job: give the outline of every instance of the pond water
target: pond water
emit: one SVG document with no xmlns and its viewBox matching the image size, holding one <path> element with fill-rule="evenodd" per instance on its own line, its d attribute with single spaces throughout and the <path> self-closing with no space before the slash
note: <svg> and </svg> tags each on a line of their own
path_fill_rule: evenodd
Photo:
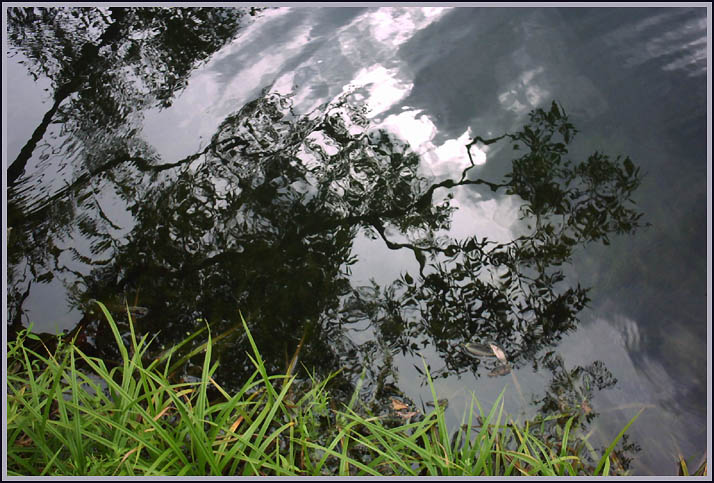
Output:
<svg viewBox="0 0 714 483">
<path fill-rule="evenodd" d="M 498 8 L 432 7 L 298 8 L 177 10 L 116 9 L 18 10 L 9 15 L 7 74 L 7 333 L 32 323 L 39 332 L 75 331 L 89 350 L 112 360 L 112 338 L 91 306 L 92 298 L 106 302 L 121 322 L 121 306 L 130 305 L 140 332 L 157 335 L 157 351 L 210 323 L 222 363 L 217 376 L 229 387 L 238 386 L 251 368 L 238 311 L 244 316 L 271 371 L 283 371 L 299 345 L 301 363 L 321 375 L 344 368 L 335 390 L 348 394 L 359 384 L 366 400 L 399 394 L 418 405 L 432 399 L 424 374 L 427 365 L 439 396 L 448 399 L 447 418 L 456 427 L 473 394 L 488 407 L 505 387 L 506 409 L 517 419 L 559 409 L 581 411 L 595 446 L 606 446 L 641 407 L 646 409 L 628 432 L 632 472 L 643 475 L 674 474 L 679 452 L 697 464 L 708 449 L 708 308 L 707 8 Z M 512 370 L 499 372 L 495 358 L 471 358 L 462 348 L 467 343 L 497 343 Z"/>
</svg>

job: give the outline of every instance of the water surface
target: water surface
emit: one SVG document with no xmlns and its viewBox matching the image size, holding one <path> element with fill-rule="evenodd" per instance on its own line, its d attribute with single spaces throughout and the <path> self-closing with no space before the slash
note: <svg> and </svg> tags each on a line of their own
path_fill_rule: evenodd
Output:
<svg viewBox="0 0 714 483">
<path fill-rule="evenodd" d="M 423 372 L 427 363 L 439 394 L 450 399 L 447 410 L 452 425 L 458 423 L 472 392 L 488 406 L 506 385 L 506 407 L 516 417 L 532 416 L 538 410 L 592 408 L 594 441 L 605 446 L 641 407 L 647 408 L 628 433 L 635 474 L 673 474 L 678 452 L 698 460 L 707 448 L 707 13 L 705 8 L 270 8 L 251 16 L 248 10 L 190 24 L 169 14 L 86 11 L 55 24 L 71 35 L 59 37 L 44 18 L 18 18 L 18 35 L 9 38 L 11 57 L 7 59 L 8 329 L 33 322 L 40 331 L 55 333 L 80 327 L 88 333 L 88 344 L 111 359 L 109 335 L 88 307 L 91 298 L 143 308 L 137 323 L 142 332 L 159 333 L 158 343 L 166 346 L 209 321 L 215 334 L 228 334 L 217 352 L 223 361 L 219 374 L 228 385 L 239 385 L 250 365 L 237 327 L 239 309 L 247 320 L 271 369 L 281 371 L 305 335 L 300 361 L 324 373 L 346 368 L 339 388 L 350 393 L 365 369 L 364 398 L 382 398 L 397 390 L 416 402 L 432 399 Z M 642 183 L 632 192 L 633 205 L 620 200 L 651 225 L 619 234 L 603 225 L 608 245 L 590 230 L 572 246 L 572 257 L 541 258 L 543 273 L 563 272 L 564 277 L 526 302 L 522 294 L 537 294 L 538 284 L 520 276 L 499 280 L 508 262 L 477 257 L 535 232 L 520 209 L 530 201 L 507 188 L 466 183 L 434 190 L 426 205 L 416 205 L 434 184 L 458 180 L 471 163 L 465 146 L 477 136 L 487 139 L 522 130 L 534 108 L 550 112 L 555 100 L 577 131 L 567 157 L 585 161 L 594 152 L 627 156 L 641 169 Z M 508 139 L 470 148 L 474 165 L 467 178 L 505 184 L 519 155 Z M 461 343 L 494 339 L 503 347 L 514 369 L 508 375 L 489 377 L 492 361 L 471 358 L 461 350 Z M 538 265 L 520 249 L 508 253 L 524 268 L 523 277 Z"/>
</svg>

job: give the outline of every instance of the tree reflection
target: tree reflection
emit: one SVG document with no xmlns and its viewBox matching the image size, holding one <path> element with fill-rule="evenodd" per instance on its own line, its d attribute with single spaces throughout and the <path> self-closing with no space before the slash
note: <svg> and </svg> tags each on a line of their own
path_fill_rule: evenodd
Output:
<svg viewBox="0 0 714 483">
<path fill-rule="evenodd" d="M 7 10 L 8 40 L 11 55 L 20 54 L 21 61 L 35 78 L 45 77 L 51 81 L 53 103 L 17 157 L 7 168 L 8 198 L 8 308 L 14 329 L 21 325 L 22 306 L 32 281 L 49 282 L 58 274 L 68 270 L 59 255 L 69 251 L 72 260 L 96 265 L 117 242 L 115 233 L 120 229 L 110 221 L 97 202 L 97 194 L 104 190 L 120 189 L 120 197 L 141 199 L 146 182 L 137 183 L 137 170 L 153 175 L 171 166 L 157 166 L 158 156 L 142 138 L 140 124 L 145 108 L 170 106 L 174 96 L 185 86 L 192 71 L 235 36 L 247 13 L 255 14 L 257 9 L 233 8 L 68 8 L 12 7 Z M 42 168 L 51 154 L 61 159 L 58 171 L 68 168 L 74 171 L 73 179 L 52 193 L 44 186 L 38 190 L 22 175 L 30 158 L 36 155 Z M 91 239 L 89 258 L 72 247 L 62 247 L 75 233 Z M 52 146 L 38 154 L 37 149 L 52 123 L 60 125 L 59 133 L 53 133 Z"/>
<path fill-rule="evenodd" d="M 23 62 L 35 78 L 44 77 L 52 81 L 53 103 L 18 156 L 9 166 L 7 172 L 8 187 L 15 185 L 24 172 L 26 165 L 51 123 L 60 122 L 64 131 L 81 137 L 86 149 L 102 160 L 97 150 L 110 136 L 96 136 L 97 131 L 108 132 L 115 138 L 125 139 L 135 126 L 132 117 L 142 110 L 152 106 L 169 107 L 174 95 L 186 86 L 190 73 L 235 36 L 248 10 L 243 8 L 154 8 L 138 7 L 77 8 L 11 7 L 7 11 L 8 39 L 12 52 L 23 54 Z M 83 168 L 91 170 L 97 167 L 90 163 Z"/>
<path fill-rule="evenodd" d="M 304 115 L 294 112 L 290 96 L 266 92 L 223 121 L 205 148 L 183 159 L 165 162 L 139 134 L 142 109 L 169 106 L 195 67 L 235 36 L 246 9 L 156 8 L 14 8 L 8 9 L 8 39 L 25 57 L 32 75 L 49 77 L 53 84 L 53 104 L 8 171 L 8 322 L 10 334 L 22 326 L 22 307 L 32 285 L 69 272 L 77 283 L 70 288 L 70 302 L 84 312 L 73 333 L 82 349 L 109 362 L 119 359 L 104 320 L 91 303 L 95 299 L 106 302 L 120 324 L 126 324 L 128 304 L 140 332 L 156 336 L 156 353 L 209 323 L 221 363 L 215 377 L 227 389 L 238 386 L 253 369 L 247 339 L 241 335 L 239 309 L 248 322 L 269 371 L 284 372 L 296 350 L 304 367 L 321 375 L 343 368 L 336 390 L 348 395 L 364 370 L 367 390 L 378 403 L 397 391 L 393 357 L 397 353 L 413 355 L 430 345 L 445 364 L 431 375 L 483 374 L 483 361 L 463 352 L 465 342 L 495 343 L 502 347 L 511 367 L 544 367 L 554 375 L 545 395 L 536 401 L 542 414 L 577 414 L 579 424 L 589 424 L 596 415 L 591 405 L 594 391 L 610 387 L 616 382 L 601 362 L 568 370 L 552 347 L 577 326 L 579 312 L 588 304 L 588 289 L 571 283 L 562 272 L 576 249 L 594 241 L 608 244 L 610 235 L 635 232 L 642 222 L 630 199 L 640 183 L 640 171 L 629 158 L 615 158 L 596 152 L 579 163 L 568 158 L 568 148 L 577 132 L 558 103 L 533 111 L 521 130 L 490 139 L 476 138 L 465 148 L 465 157 L 476 144 L 506 144 L 517 156 L 501 181 L 475 178 L 473 160 L 458 178 L 436 182 L 419 174 L 420 158 L 409 146 L 383 130 L 371 129 L 365 111 L 348 93 Z M 457 189 L 484 189 L 520 200 L 524 234 L 502 244 L 478 235 L 461 239 L 440 235 L 451 225 L 451 197 Z M 356 234 L 364 232 L 391 250 L 410 250 L 420 269 L 384 286 L 353 287 L 349 280 Z M 75 178 L 52 195 L 33 200 L 21 177 L 50 123 L 61 123 L 65 140 L 61 148 L 74 163 Z M 98 193 L 114 191 L 132 217 L 132 227 L 118 227 L 97 202 Z M 78 235 L 89 242 L 89 254 L 61 242 Z M 357 343 L 346 334 L 359 326 L 370 333 L 367 342 Z M 67 256 L 92 268 L 88 274 L 68 269 Z M 191 360 L 180 375 L 201 374 Z M 184 353 L 203 342 L 196 338 Z"/>
<path fill-rule="evenodd" d="M 434 345 L 446 364 L 437 374 L 444 376 L 471 370 L 476 374 L 481 361 L 464 354 L 463 344 L 470 341 L 495 341 L 504 349 L 510 362 L 517 367 L 527 360 L 533 361 L 538 351 L 553 344 L 577 326 L 578 314 L 588 302 L 587 288 L 567 285 L 561 266 L 570 261 L 575 248 L 595 240 L 608 244 L 612 233 L 632 233 L 639 227 L 641 215 L 631 205 L 631 196 L 640 183 L 639 171 L 628 157 L 613 159 L 597 151 L 580 164 L 567 159 L 567 145 L 572 141 L 576 131 L 560 107 L 554 102 L 549 111 L 538 109 L 531 113 L 530 122 L 519 132 L 487 140 L 478 138 L 467 147 L 479 142 L 490 144 L 509 139 L 514 150 L 527 151 L 513 162 L 512 169 L 499 184 L 467 177 L 473 165 L 465 170 L 460 180 L 447 180 L 437 186 L 451 187 L 470 184 L 487 184 L 492 190 L 522 197 L 521 218 L 530 232 L 507 243 L 498 243 L 476 236 L 462 240 L 448 240 L 441 244 L 418 248 L 431 254 L 428 273 L 412 276 L 407 273 L 388 287 L 354 292 L 342 319 L 345 324 L 364 318 L 373 321 L 379 334 L 404 353 L 413 353 L 421 346 Z"/>
<path fill-rule="evenodd" d="M 198 318 L 211 321 L 217 334 L 237 327 L 239 308 L 249 322 L 270 370 L 279 371 L 302 337 L 307 334 L 301 353 L 302 363 L 326 373 L 346 362 L 352 349 L 329 320 L 329 313 L 336 313 L 341 297 L 348 293 L 352 243 L 360 226 L 393 226 L 405 231 L 427 232 L 447 226 L 448 204 L 415 206 L 414 202 L 429 183 L 417 175 L 419 157 L 385 132 L 368 132 L 364 111 L 341 98 L 303 117 L 292 113 L 288 97 L 267 93 L 225 120 L 199 158 L 186 159 L 175 178 L 151 189 L 140 203 L 131 203 L 136 222 L 127 244 L 115 249 L 111 262 L 86 276 L 79 299 L 109 300 L 116 294 L 133 295 L 152 314 L 141 320 L 141 330 L 161 334 L 161 343 L 174 343 L 199 326 Z M 252 367 L 245 354 L 248 345 L 233 340 L 218 351 L 226 361 L 221 376 L 233 381 Z"/>
<path fill-rule="evenodd" d="M 539 416 L 543 424 L 539 429 L 535 424 L 534 431 L 558 450 L 562 442 L 562 436 L 556 428 L 564 429 L 568 419 L 573 418 L 571 427 L 575 429 L 579 426 L 582 434 L 586 434 L 594 420 L 599 416 L 592 402 L 595 392 L 616 386 L 617 380 L 601 361 L 596 361 L 584 367 L 576 366 L 571 369 L 567 369 L 561 355 L 551 351 L 539 358 L 540 362 L 552 373 L 551 381 L 542 398 L 534 401 L 539 407 Z M 613 465 L 617 465 L 619 471 L 623 473 L 629 469 L 634 455 L 642 449 L 639 445 L 629 440 L 629 436 L 625 433 L 613 452 Z M 597 464 L 587 451 L 572 451 L 589 462 L 592 467 L 590 474 Z M 584 443 L 576 440 L 580 446 Z M 600 455 L 605 451 L 601 448 Z"/>
<path fill-rule="evenodd" d="M 611 234 L 635 232 L 641 216 L 629 201 L 641 178 L 632 161 L 595 153 L 579 164 L 565 157 L 576 131 L 556 102 L 548 110 L 536 109 L 521 131 L 469 144 L 507 142 L 522 156 L 513 161 L 511 171 L 498 183 L 472 177 L 473 162 L 458 178 L 435 183 L 418 174 L 419 156 L 387 132 L 371 129 L 363 108 L 343 96 L 304 115 L 293 112 L 290 97 L 267 92 L 224 120 L 206 148 L 182 160 L 161 164 L 147 145 L 128 152 L 120 142 L 101 166 L 136 222 L 121 245 L 111 237 L 110 222 L 97 204 L 85 203 L 71 221 L 92 243 L 94 254 L 110 254 L 102 260 L 83 260 L 95 267 L 89 275 L 76 274 L 82 282 L 72 294 L 77 305 L 86 307 L 93 298 L 121 307 L 124 297 L 143 317 L 136 322 L 143 333 L 158 334 L 157 346 L 175 343 L 210 321 L 214 335 L 227 334 L 215 350 L 223 362 L 217 375 L 227 387 L 238 385 L 245 374 L 252 371 L 247 341 L 237 334 L 241 309 L 271 371 L 282 371 L 301 340 L 301 363 L 324 374 L 343 367 L 346 383 L 366 368 L 378 391 L 386 379 L 379 353 L 388 359 L 395 350 L 410 355 L 427 345 L 434 346 L 446 365 L 434 375 L 479 371 L 480 360 L 463 353 L 465 341 L 493 341 L 503 348 L 511 365 L 538 364 L 538 354 L 577 326 L 579 312 L 588 302 L 587 289 L 568 285 L 560 266 L 569 262 L 575 248 L 594 241 L 608 242 Z M 522 199 L 521 217 L 529 231 L 506 244 L 475 236 L 460 240 L 433 235 L 450 227 L 450 196 L 434 204 L 435 190 L 452 191 L 463 186 L 481 186 Z M 406 274 L 387 287 L 351 287 L 349 280 L 353 241 L 360 230 L 367 230 L 392 250 L 410 249 L 420 266 L 419 273 Z M 76 331 L 96 354 L 112 359 L 100 317 L 88 310 Z M 381 344 L 356 344 L 344 334 L 359 321 L 368 322 Z M 65 191 L 86 201 L 92 197 L 81 177 Z M 32 225 L 27 212 L 19 211 L 17 224 Z M 166 171 L 164 179 L 140 175 Z M 46 204 L 31 213 L 52 209 Z"/>
<path fill-rule="evenodd" d="M 522 453 L 525 444 L 538 453 L 541 449 L 530 443 L 525 443 L 523 432 L 528 433 L 528 438 L 534 438 L 546 444 L 545 448 L 557 455 L 576 458 L 577 464 L 576 475 L 593 475 L 599 462 L 596 457 L 605 453 L 607 448 L 601 446 L 595 455 L 592 450 L 598 443 L 593 435 L 593 422 L 598 415 L 594 408 L 593 398 L 596 392 L 613 386 L 618 382 L 601 361 L 596 361 L 586 366 L 576 366 L 571 369 L 567 368 L 561 355 L 554 351 L 550 351 L 538 359 L 551 373 L 551 379 L 541 398 L 534 398 L 534 404 L 539 405 L 537 414 L 526 421 L 518 421 L 514 428 L 520 428 L 517 436 L 515 431 L 500 440 L 501 450 Z M 617 445 L 613 447 L 609 457 L 609 463 L 614 469 L 613 474 L 625 474 L 629 470 L 634 454 L 642 450 L 640 446 L 630 440 L 628 434 L 623 433 Z M 483 418 L 476 413 L 474 426 L 470 428 L 463 424 L 452 434 L 452 445 L 457 441 L 469 441 L 468 435 L 475 429 L 479 432 L 484 423 Z M 604 444 L 610 444 L 611 439 L 607 436 Z M 497 428 L 503 434 L 504 425 Z M 506 428 L 511 425 L 510 420 Z"/>
<path fill-rule="evenodd" d="M 364 112 L 343 97 L 302 117 L 292 112 L 289 97 L 266 93 L 223 122 L 207 148 L 195 155 L 166 166 L 119 150 L 112 160 L 132 159 L 141 170 L 178 168 L 176 179 L 143 187 L 129 169 L 122 177 L 113 169 L 113 180 L 137 220 L 126 244 L 114 249 L 111 261 L 93 271 L 80 298 L 106 300 L 118 294 L 137 294 L 153 315 L 143 322 L 145 331 L 174 333 L 164 341 L 175 342 L 201 318 L 215 322 L 219 331 L 235 326 L 237 308 L 261 326 L 256 339 L 264 342 L 275 369 L 289 346 L 295 347 L 308 320 L 317 334 L 309 339 L 305 354 L 331 354 L 327 346 L 357 319 L 369 320 L 389 347 L 410 353 L 429 343 L 436 347 L 447 364 L 441 374 L 477 370 L 480 362 L 464 354 L 461 344 L 475 339 L 498 341 L 516 367 L 575 327 L 578 313 L 588 301 L 586 288 L 563 287 L 564 275 L 557 267 L 569 261 L 575 245 L 606 239 L 610 233 L 635 231 L 641 215 L 625 205 L 639 181 L 639 172 L 627 157 L 623 162 L 597 153 L 578 165 L 564 158 L 575 130 L 555 102 L 549 111 L 536 110 L 523 130 L 491 140 L 476 139 L 489 144 L 508 138 L 517 149 L 527 148 L 501 183 L 469 178 L 470 167 L 458 179 L 432 184 L 417 174 L 419 156 L 384 131 L 370 132 Z M 435 189 L 479 184 L 523 198 L 522 216 L 532 232 L 502 245 L 477 236 L 462 240 L 433 240 L 432 232 L 449 227 L 449 197 L 438 206 L 431 202 Z M 369 229 L 391 249 L 411 249 L 421 266 L 420 274 L 406 274 L 387 288 L 351 290 L 348 279 L 352 243 L 359 228 Z M 79 218 L 80 231 L 94 239 L 97 253 L 108 247 L 112 238 L 94 222 L 105 217 L 83 213 Z M 406 243 L 390 241 L 385 227 L 404 235 Z M 236 345 L 227 349 L 232 360 L 240 359 L 241 349 Z M 135 194 L 142 189 L 145 194 L 138 203 Z M 320 360 L 318 367 L 335 367 Z"/>
</svg>

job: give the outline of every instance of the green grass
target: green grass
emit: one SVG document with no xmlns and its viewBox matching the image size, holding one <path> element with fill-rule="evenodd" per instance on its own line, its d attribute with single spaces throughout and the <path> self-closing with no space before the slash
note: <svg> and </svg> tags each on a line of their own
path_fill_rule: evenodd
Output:
<svg viewBox="0 0 714 483">
<path fill-rule="evenodd" d="M 236 394 L 228 394 L 212 377 L 218 365 L 212 361 L 211 333 L 203 346 L 204 360 L 200 382 L 171 383 L 169 376 L 177 346 L 152 362 L 144 362 L 149 341 L 146 336 L 138 340 L 129 314 L 131 347 L 125 347 L 115 321 L 100 302 L 121 353 L 120 365 L 110 369 L 103 361 L 83 353 L 71 340 L 60 340 L 55 351 L 30 349 L 27 339 L 41 340 L 28 329 L 8 345 L 7 459 L 9 475 L 127 475 L 131 476 L 262 475 L 289 476 L 304 475 L 503 476 L 532 475 L 550 476 L 614 474 L 610 456 L 621 437 L 639 414 L 634 417 L 599 458 L 585 438 L 577 436 L 572 416 L 561 428 L 554 417 L 518 426 L 503 413 L 503 392 L 487 412 L 474 397 L 460 427 L 452 434 L 438 405 L 417 422 L 393 424 L 384 418 L 367 414 L 355 396 L 340 408 L 330 397 L 326 380 L 297 381 L 290 367 L 285 375 L 269 375 L 244 320 L 243 326 L 252 347 L 255 370 Z M 560 441 L 556 445 L 543 438 L 545 424 L 556 424 Z M 223 396 L 212 403 L 207 396 L 210 385 Z M 431 384 L 434 401 L 439 400 Z"/>
</svg>

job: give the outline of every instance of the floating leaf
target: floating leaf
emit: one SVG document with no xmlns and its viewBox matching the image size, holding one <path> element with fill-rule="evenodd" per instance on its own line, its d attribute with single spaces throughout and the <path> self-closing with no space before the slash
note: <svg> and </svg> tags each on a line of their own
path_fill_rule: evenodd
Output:
<svg viewBox="0 0 714 483">
<path fill-rule="evenodd" d="M 394 410 L 398 411 L 406 409 L 408 409 L 408 405 L 396 398 L 391 398 L 392 406 Z"/>
<path fill-rule="evenodd" d="M 489 345 L 494 354 L 498 359 L 500 361 L 504 364 L 508 363 L 506 356 L 502 349 L 498 346 L 496 344 L 490 343 Z"/>
<path fill-rule="evenodd" d="M 487 345 L 470 342 L 463 346 L 467 354 L 476 357 L 494 357 L 493 350 Z"/>
<path fill-rule="evenodd" d="M 488 375 L 490 377 L 495 377 L 505 375 L 511 372 L 511 369 L 509 365 L 499 365 L 491 371 Z"/>
<path fill-rule="evenodd" d="M 418 411 L 413 411 L 409 412 L 397 412 L 397 415 L 406 420 L 408 420 L 417 415 L 418 415 Z"/>
</svg>

